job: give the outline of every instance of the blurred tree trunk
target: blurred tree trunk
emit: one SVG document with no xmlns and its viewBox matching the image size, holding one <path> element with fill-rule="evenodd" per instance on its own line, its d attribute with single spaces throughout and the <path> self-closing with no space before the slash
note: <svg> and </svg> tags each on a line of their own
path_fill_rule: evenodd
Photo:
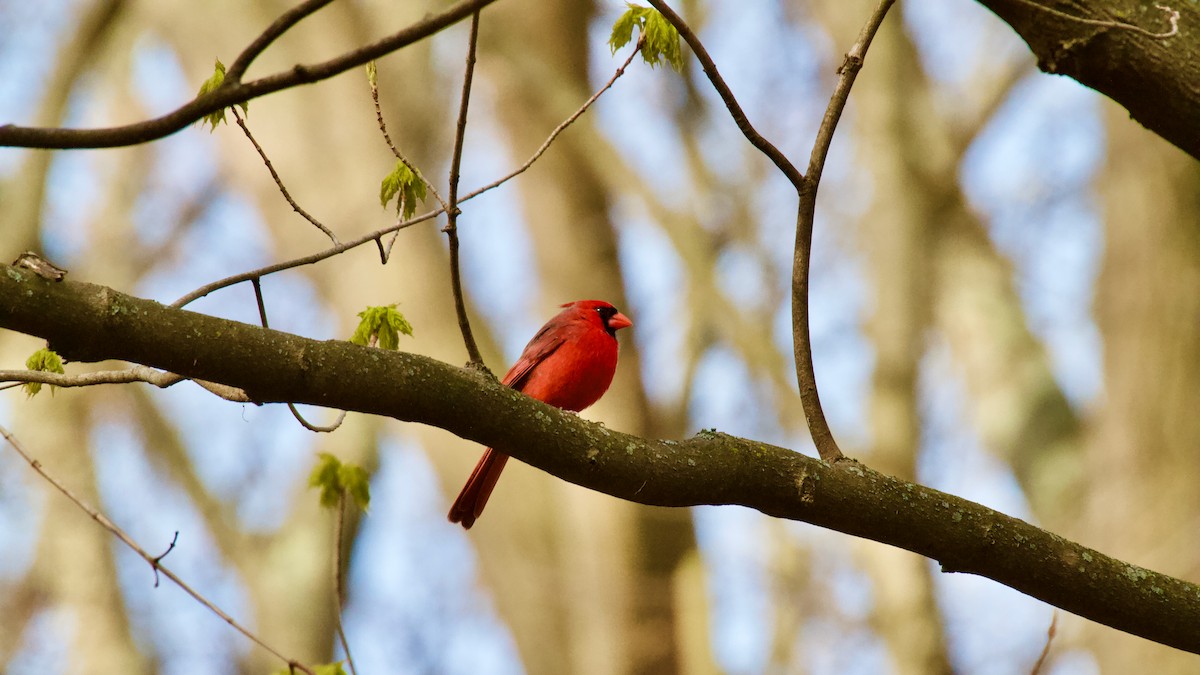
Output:
<svg viewBox="0 0 1200 675">
<path fill-rule="evenodd" d="M 1079 533 L 1085 483 L 1085 468 L 1081 424 L 1054 377 L 1044 345 L 1031 333 L 1015 288 L 1013 264 L 997 251 L 982 224 L 964 203 L 961 193 L 946 196 L 933 216 L 938 232 L 936 250 L 937 299 L 935 307 L 936 323 L 951 348 L 956 364 L 960 367 L 968 394 L 963 404 L 985 447 L 1009 463 L 1035 515 L 1048 527 L 1068 537 Z"/>
<path fill-rule="evenodd" d="M 936 119 L 930 101 L 929 83 L 925 80 L 914 47 L 899 21 L 890 21 L 883 27 L 873 44 L 869 67 L 864 69 L 856 89 L 855 137 L 861 149 L 861 165 L 872 170 L 873 206 L 862 221 L 860 242 L 865 252 L 874 293 L 873 311 L 866 328 L 876 354 L 870 405 L 872 441 L 868 462 L 879 470 L 913 481 L 921 438 L 921 422 L 917 377 L 925 348 L 930 316 L 932 241 L 932 202 L 940 188 L 925 181 L 930 174 L 925 163 L 945 159 L 945 139 L 936 138 Z M 897 673 L 912 675 L 952 672 L 927 560 L 910 552 L 856 541 L 861 563 L 873 582 L 874 609 L 872 622 L 887 644 Z M 869 12 L 866 2 L 845 10 L 853 18 L 838 24 L 854 24 Z"/>
<path fill-rule="evenodd" d="M 1104 341 L 1105 398 L 1089 435 L 1090 494 L 1088 520 L 1094 545 L 1113 555 L 1188 580 L 1200 579 L 1200 549 L 1193 535 L 1200 512 L 1200 491 L 1195 488 L 1200 470 L 1200 292 L 1200 234 L 1196 214 L 1200 212 L 1200 171 L 1195 160 L 1129 121 L 1126 112 L 1106 102 L 1109 135 L 1109 159 L 1098 189 L 1105 206 L 1106 248 L 1096 290 L 1096 316 Z M 1196 671 L 1196 657 L 1088 623 L 1083 630 L 1084 639 L 1106 672 L 1192 673 Z"/>
</svg>

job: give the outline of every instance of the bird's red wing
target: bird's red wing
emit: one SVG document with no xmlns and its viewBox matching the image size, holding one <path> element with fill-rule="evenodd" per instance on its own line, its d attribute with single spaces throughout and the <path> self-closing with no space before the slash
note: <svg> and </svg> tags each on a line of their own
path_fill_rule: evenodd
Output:
<svg viewBox="0 0 1200 675">
<path fill-rule="evenodd" d="M 542 362 L 565 342 L 565 336 L 548 323 L 528 344 L 518 360 L 510 369 L 501 382 L 514 389 L 521 391 L 527 378 L 535 366 Z"/>
</svg>

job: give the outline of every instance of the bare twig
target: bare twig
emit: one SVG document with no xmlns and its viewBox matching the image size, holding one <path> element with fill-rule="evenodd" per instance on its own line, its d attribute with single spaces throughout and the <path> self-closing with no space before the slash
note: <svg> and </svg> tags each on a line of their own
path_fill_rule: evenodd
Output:
<svg viewBox="0 0 1200 675">
<path fill-rule="evenodd" d="M 332 2 L 334 0 L 308 0 L 278 16 L 276 20 L 242 51 L 228 69 L 225 76 L 226 80 L 240 82 L 241 77 L 252 62 L 276 39 L 302 20 Z"/>
<path fill-rule="evenodd" d="M 417 167 L 401 153 L 393 141 L 388 130 L 382 111 L 379 95 L 377 76 L 373 76 L 368 78 L 373 103 L 376 114 L 378 127 L 387 145 L 397 159 L 423 183 L 441 206 L 443 211 L 449 211 L 447 204 L 433 184 L 427 180 Z M 396 230 L 385 246 L 380 238 L 376 240 L 381 259 L 381 264 L 387 264 L 393 246 L 400 231 Z"/>
<path fill-rule="evenodd" d="M 140 365 L 134 365 L 129 368 L 120 370 L 99 371 L 79 374 L 62 374 L 44 371 L 24 370 L 0 370 L 0 382 L 9 382 L 19 384 L 33 382 L 67 388 L 108 384 L 125 384 L 137 382 L 144 382 L 160 388 L 167 388 L 187 378 L 172 373 L 158 370 Z M 233 402 L 252 403 L 248 396 L 243 390 L 216 383 L 199 380 L 193 380 L 196 384 L 222 398 Z"/>
<path fill-rule="evenodd" d="M 683 19 L 662 0 L 647 0 L 650 4 L 664 16 L 676 29 L 700 62 L 706 75 L 721 98 L 738 127 L 749 141 L 773 162 L 795 187 L 799 191 L 805 178 L 786 156 L 755 129 L 748 119 L 729 87 L 720 74 L 714 62 L 697 36 Z"/>
<path fill-rule="evenodd" d="M 341 411 L 335 422 L 328 426 L 319 426 L 309 423 L 300 413 L 294 403 L 288 402 L 287 406 L 294 417 L 303 427 L 311 431 L 329 433 L 339 428 L 346 416 L 346 411 Z M 260 321 L 263 328 L 269 328 L 269 323 L 265 307 L 265 302 L 261 287 L 261 282 L 259 278 L 253 278 L 251 282 L 256 298 L 256 302 L 260 317 Z"/>
<path fill-rule="evenodd" d="M 310 431 L 320 433 L 331 433 L 340 427 L 344 421 L 347 415 L 345 410 L 339 411 L 339 415 L 331 425 L 324 426 L 316 425 L 309 422 L 300 414 L 294 403 L 288 402 L 287 406 L 297 421 L 305 428 Z"/>
<path fill-rule="evenodd" d="M 476 55 L 479 25 L 479 13 L 475 12 L 472 17 L 462 90 L 449 176 L 449 203 L 447 207 L 447 223 L 443 229 L 449 239 L 449 256 L 451 283 L 457 318 L 471 366 L 483 367 L 483 360 L 473 335 L 467 314 L 460 272 L 459 239 L 457 231 L 458 201 L 458 187 L 462 154 Z"/>
<path fill-rule="evenodd" d="M 622 76 L 634 58 L 639 52 L 644 37 L 640 36 L 637 44 L 623 63 L 615 72 L 613 76 L 572 114 L 556 127 L 542 144 L 525 163 L 505 176 L 469 193 L 459 201 L 464 202 L 498 187 L 526 171 L 541 157 L 560 134 L 586 112 L 597 99 L 615 84 L 616 80 Z"/>
<path fill-rule="evenodd" d="M 1057 624 L 1058 612 L 1056 609 L 1052 614 L 1052 619 L 1047 631 L 1046 638 L 1043 649 L 1031 670 L 1029 675 L 1039 675 L 1049 655 L 1052 644 L 1057 632 Z"/>
<path fill-rule="evenodd" d="M 173 307 L 182 307 L 217 290 L 239 283 L 263 277 L 281 271 L 316 263 L 378 239 L 390 233 L 437 217 L 443 212 L 438 209 L 379 229 L 355 239 L 306 256 L 262 267 L 257 269 L 227 277 L 207 284 L 183 296 L 172 303 Z"/>
<path fill-rule="evenodd" d="M 175 531 L 173 538 L 169 544 L 168 548 L 161 554 L 153 558 L 151 562 L 154 572 L 155 582 L 153 587 L 158 588 L 160 583 L 159 570 L 161 560 L 174 550 L 177 544 L 179 536 L 179 531 Z"/>
<path fill-rule="evenodd" d="M 312 216 L 295 201 L 288 191 L 267 155 L 252 134 L 236 106 L 230 108 L 237 124 L 242 130 L 260 156 L 282 195 L 295 212 L 323 232 L 336 246 L 339 242 L 335 234 L 327 227 Z"/>
<path fill-rule="evenodd" d="M 819 399 L 812 359 L 808 309 L 808 296 L 812 230 L 817 190 L 830 143 L 850 90 L 870 42 L 894 0 L 883 0 L 863 29 L 839 71 L 839 80 L 819 129 L 811 155 L 807 174 L 802 174 L 782 152 L 760 134 L 750 122 L 698 37 L 685 21 L 662 0 L 648 0 L 676 29 L 700 62 L 704 71 L 746 139 L 771 160 L 796 188 L 799 198 L 793 265 L 792 299 L 794 356 L 797 380 L 802 404 L 813 440 L 823 460 L 834 461 L 843 457 L 829 428 Z"/>
<path fill-rule="evenodd" d="M 386 259 L 380 240 L 387 235 L 437 217 L 446 211 L 440 208 L 376 230 L 349 241 L 309 255 L 270 265 L 234 275 L 209 283 L 183 296 L 173 303 L 172 307 L 182 307 L 217 290 L 286 270 L 317 263 L 368 243 L 378 244 L 384 263 Z M 556 127 L 542 144 L 524 164 L 503 177 L 471 192 L 458 199 L 459 204 L 466 202 L 500 186 L 525 172 L 542 156 L 561 133 L 587 111 L 601 95 L 608 91 L 623 74 L 638 52 L 636 46 L 607 83 L 600 88 L 571 115 Z"/>
<path fill-rule="evenodd" d="M 1091 19 L 1070 14 L 1038 3 L 1031 0 L 1016 0 L 1017 2 L 1054 16 L 1082 24 L 1108 28 L 1114 28 L 1139 33 L 1154 39 L 1163 39 L 1175 36 L 1179 31 L 1178 25 L 1180 17 L 1180 11 L 1161 4 L 1155 4 L 1156 8 L 1166 13 L 1170 28 L 1161 32 L 1154 32 L 1138 26 L 1121 21 L 1111 20 Z"/>
<path fill-rule="evenodd" d="M 843 63 L 838 70 L 839 78 L 817 133 L 810 159 L 806 180 L 811 186 L 812 195 L 814 199 L 832 139 L 858 72 L 862 67 L 868 48 L 894 0 L 880 0 L 875 10 L 861 29 L 857 39 L 845 56 Z"/>
<path fill-rule="evenodd" d="M 334 574 L 335 611 L 336 627 L 339 640 L 344 650 L 351 675 L 356 675 L 356 668 L 352 657 L 349 643 L 344 630 L 342 618 L 342 609 L 345 602 L 345 591 L 343 581 L 343 567 L 342 556 L 344 525 L 346 502 L 346 495 L 344 491 L 339 499 L 335 523 L 333 575 Z"/>
<path fill-rule="evenodd" d="M 287 664 L 289 667 L 298 669 L 310 675 L 315 675 L 312 670 L 296 660 L 287 657 L 263 641 L 210 601 L 189 586 L 170 570 L 158 562 L 162 556 L 156 557 L 152 556 L 139 546 L 128 534 L 104 515 L 78 497 L 68 488 L 48 473 L 39 461 L 31 457 L 16 438 L 4 427 L 0 425 L 0 433 L 9 444 L 37 473 L 99 524 L 119 539 L 148 563 L 156 573 L 160 572 L 193 598 L 247 638 Z"/>
<path fill-rule="evenodd" d="M 855 79 L 863 64 L 868 47 L 894 0 L 881 0 L 861 30 L 858 38 L 847 53 L 838 73 L 839 78 L 817 133 L 799 200 L 793 260 L 792 295 L 794 360 L 801 399 L 814 443 L 823 461 L 835 461 L 843 457 L 826 419 L 820 402 L 813 364 L 808 302 L 811 261 L 811 249 L 817 192 L 831 142 Z"/>
<path fill-rule="evenodd" d="M 255 294 L 257 307 L 260 317 L 260 323 L 265 328 L 269 328 L 269 321 L 266 313 L 264 297 L 262 291 L 260 278 L 255 278 L 250 281 Z"/>
<path fill-rule="evenodd" d="M 236 63 L 239 68 L 231 78 L 229 71 L 222 85 L 206 95 L 197 97 L 164 116 L 132 124 L 117 127 L 86 129 L 0 125 L 0 146 L 42 148 L 95 148 L 128 146 L 159 139 L 178 131 L 210 114 L 227 107 L 282 90 L 327 79 L 424 39 L 463 19 L 496 0 L 462 0 L 441 13 L 428 16 L 404 29 L 370 44 L 322 62 L 310 65 L 296 65 L 289 69 L 246 83 L 239 82 L 242 69 L 275 38 L 301 18 L 315 10 L 322 2 L 313 2 L 301 6 L 304 12 L 283 15 L 290 18 L 282 23 L 278 21 L 245 50 Z"/>
<path fill-rule="evenodd" d="M 433 184 L 426 179 L 417 167 L 400 152 L 391 137 L 384 119 L 380 102 L 377 78 L 370 78 L 369 82 L 372 98 L 377 118 L 377 124 L 386 143 L 394 156 L 406 166 L 416 176 L 425 184 L 443 209 L 447 209 L 447 204 Z"/>
</svg>

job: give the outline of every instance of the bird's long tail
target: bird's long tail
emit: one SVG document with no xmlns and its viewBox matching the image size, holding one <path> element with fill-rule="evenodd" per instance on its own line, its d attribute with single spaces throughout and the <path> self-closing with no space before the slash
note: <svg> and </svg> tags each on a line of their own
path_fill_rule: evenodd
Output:
<svg viewBox="0 0 1200 675">
<path fill-rule="evenodd" d="M 509 456 L 488 448 L 473 471 L 451 508 L 448 515 L 450 522 L 459 523 L 466 529 L 470 529 L 483 510 L 501 474 Z"/>
</svg>

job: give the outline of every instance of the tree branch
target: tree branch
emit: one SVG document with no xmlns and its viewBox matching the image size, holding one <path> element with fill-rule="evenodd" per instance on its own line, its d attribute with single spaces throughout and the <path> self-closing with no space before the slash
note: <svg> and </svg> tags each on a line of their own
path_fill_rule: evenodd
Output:
<svg viewBox="0 0 1200 675">
<path fill-rule="evenodd" d="M 303 19 L 331 3 L 334 0 L 308 0 L 280 15 L 276 20 L 242 51 L 228 69 L 225 76 L 226 80 L 240 82 L 242 76 L 253 61 L 266 50 L 268 46 L 298 23 Z"/>
<path fill-rule="evenodd" d="M 472 85 L 476 59 L 480 16 L 477 12 L 472 14 L 464 74 L 448 181 L 447 223 L 443 229 L 448 237 L 449 267 L 452 294 L 458 323 L 468 355 L 469 364 L 476 368 L 485 368 L 482 357 L 473 335 L 468 318 L 460 270 L 460 245 L 457 228 L 460 169 Z"/>
<path fill-rule="evenodd" d="M 1117 1 L 1087 3 L 1065 0 L 977 0 L 1004 21 L 1025 40 L 1043 72 L 1065 75 L 1111 98 L 1128 110 L 1132 118 L 1195 158 L 1200 159 L 1200 126 L 1195 123 L 1200 111 L 1200 55 L 1200 5 L 1176 0 L 1158 4 Z"/>
<path fill-rule="evenodd" d="M 662 0 L 646 0 L 672 24 L 700 62 L 704 72 L 721 98 L 739 129 L 751 144 L 770 159 L 797 189 L 801 187 L 804 177 L 800 172 L 784 154 L 753 127 L 728 85 L 718 71 L 715 63 L 697 36 L 687 23 L 669 6 Z"/>
<path fill-rule="evenodd" d="M 311 669 L 294 659 L 289 658 L 265 642 L 185 582 L 168 568 L 162 565 L 160 560 L 176 546 L 173 540 L 167 551 L 156 557 L 149 554 L 129 535 L 103 514 L 86 503 L 63 484 L 51 475 L 40 462 L 32 457 L 6 428 L 0 426 L 0 434 L 8 443 L 38 474 L 89 516 L 150 564 L 155 573 L 155 586 L 158 586 L 158 576 L 160 572 L 195 600 L 237 631 L 285 663 L 292 669 L 298 669 L 309 675 L 316 675 Z"/>
<path fill-rule="evenodd" d="M 875 10 L 864 24 L 856 41 L 847 53 L 838 71 L 839 77 L 814 141 L 807 172 L 799 190 L 792 273 L 793 348 L 796 373 L 803 405 L 814 443 L 823 459 L 830 460 L 841 458 L 842 454 L 825 418 L 817 387 L 812 351 L 809 312 L 809 293 L 813 230 L 818 189 L 830 146 L 858 72 L 862 68 L 867 50 L 894 0 L 880 0 Z"/>
<path fill-rule="evenodd" d="M 812 233 L 817 192 L 825 160 L 835 131 L 857 74 L 862 65 L 868 47 L 894 0 L 882 0 L 864 25 L 857 40 L 847 54 L 839 72 L 839 78 L 814 142 L 807 174 L 802 174 L 787 157 L 753 127 L 698 37 L 686 22 L 662 0 L 648 0 L 676 29 L 700 62 L 705 73 L 720 96 L 738 127 L 750 143 L 770 159 L 796 189 L 799 199 L 793 261 L 792 290 L 792 313 L 794 364 L 801 402 L 814 444 L 823 460 L 834 461 L 844 457 L 828 425 L 819 396 L 812 356 L 808 307 Z"/>
<path fill-rule="evenodd" d="M 1075 614 L 1174 647 L 1200 654 L 1200 587 L 1119 561 L 1021 521 L 960 498 L 881 474 L 850 460 L 831 464 L 757 441 L 708 432 L 683 441 L 649 440 L 614 431 L 524 396 L 477 373 L 418 355 L 367 348 L 340 341 L 320 341 L 168 307 L 89 283 L 46 281 L 27 271 L 5 265 L 0 272 L 0 326 L 44 338 L 62 355 L 72 360 L 122 359 L 244 389 L 254 402 L 299 402 L 381 415 L 438 427 L 495 448 L 570 482 L 636 503 L 666 506 L 734 504 L 900 547 L 939 560 L 945 572 L 965 572 L 985 576 Z"/>
<path fill-rule="evenodd" d="M 445 11 L 425 18 L 400 31 L 373 43 L 323 62 L 311 65 L 298 64 L 288 70 L 245 83 L 228 77 L 222 85 L 208 94 L 195 98 L 174 111 L 158 118 L 119 127 L 84 129 L 26 127 L 8 124 L 0 127 L 0 146 L 23 147 L 51 149 L 121 147 L 152 141 L 176 132 L 210 114 L 230 106 L 282 90 L 327 79 L 407 46 L 430 36 L 478 11 L 496 0 L 462 0 Z M 235 65 L 243 68 L 277 36 L 273 30 L 285 31 L 303 16 L 291 16 L 302 7 L 306 16 L 323 3 L 310 2 L 284 15 L 242 53 Z"/>
<path fill-rule="evenodd" d="M 67 388 L 99 385 L 100 384 L 125 384 L 139 382 L 151 384 L 159 388 L 166 388 L 186 379 L 179 375 L 139 365 L 135 365 L 127 369 L 71 374 L 63 374 L 51 372 L 30 370 L 0 370 L 0 383 L 7 382 L 25 383 L 32 382 Z M 245 393 L 237 389 L 216 383 L 196 380 L 197 385 L 226 400 L 245 403 L 252 402 Z"/>
</svg>

